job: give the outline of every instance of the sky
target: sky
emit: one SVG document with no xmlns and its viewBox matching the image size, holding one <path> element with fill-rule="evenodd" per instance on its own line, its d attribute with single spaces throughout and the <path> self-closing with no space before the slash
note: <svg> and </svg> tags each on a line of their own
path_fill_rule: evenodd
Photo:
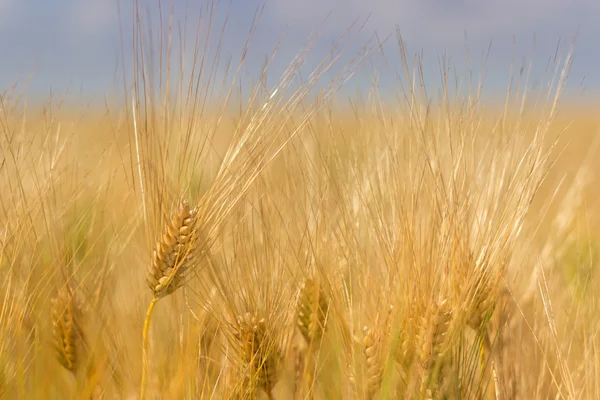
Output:
<svg viewBox="0 0 600 400">
<path fill-rule="evenodd" d="M 486 65 L 486 78 L 492 91 L 505 89 L 511 64 L 519 64 L 524 56 L 533 61 L 535 73 L 541 76 L 547 63 L 553 57 L 560 39 L 560 54 L 565 55 L 576 34 L 574 63 L 569 84 L 570 92 L 593 98 L 600 95 L 600 56 L 598 41 L 600 31 L 600 0 L 372 0 L 223 0 L 215 12 L 217 25 L 229 16 L 221 56 L 238 57 L 246 40 L 255 11 L 264 5 L 244 71 L 248 78 L 255 77 L 281 36 L 286 33 L 272 71 L 278 74 L 307 41 L 311 32 L 318 30 L 322 35 L 310 54 L 310 63 L 315 64 L 327 55 L 335 38 L 339 38 L 354 20 L 366 21 L 359 34 L 353 38 L 350 54 L 377 33 L 380 40 L 394 34 L 384 46 L 387 63 L 395 68 L 400 68 L 400 57 L 395 36 L 397 30 L 401 33 L 410 55 L 422 52 L 426 73 L 433 80 L 439 80 L 439 58 L 443 53 L 451 57 L 453 64 L 464 65 L 465 53 L 469 50 L 471 66 L 477 74 L 481 71 L 481 61 L 491 41 L 491 52 Z M 102 97 L 108 92 L 122 90 L 118 77 L 124 65 L 127 71 L 131 62 L 131 0 L 0 0 L 0 89 L 5 90 L 18 83 L 26 86 L 29 94 L 45 97 L 52 91 L 75 91 L 87 98 Z M 172 3 L 174 10 L 175 27 L 183 26 L 187 16 L 187 33 L 192 35 L 201 7 L 208 0 L 162 0 L 163 13 L 167 14 Z M 159 25 L 159 0 L 138 0 L 154 29 Z M 372 71 L 367 68 L 355 76 L 357 86 L 367 84 L 373 77 Z M 183 56 L 185 64 L 191 64 L 193 55 L 190 46 Z M 120 28 L 124 31 L 125 47 L 121 47 Z M 381 58 L 371 65 L 383 66 Z"/>
</svg>

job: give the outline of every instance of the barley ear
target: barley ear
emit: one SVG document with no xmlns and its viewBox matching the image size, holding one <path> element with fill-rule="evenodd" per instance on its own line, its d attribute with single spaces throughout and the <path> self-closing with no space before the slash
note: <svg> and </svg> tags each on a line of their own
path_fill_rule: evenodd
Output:
<svg viewBox="0 0 600 400">
<path fill-rule="evenodd" d="M 83 332 L 81 328 L 81 321 L 82 317 L 81 308 L 71 288 L 67 285 L 58 291 L 57 295 L 52 300 L 52 311 L 54 344 L 57 352 L 57 360 L 70 372 L 75 373 L 77 369 L 82 363 L 82 357 L 81 352 L 83 340 Z"/>
<path fill-rule="evenodd" d="M 422 320 L 422 327 L 419 339 L 420 351 L 419 360 L 421 364 L 422 371 L 421 380 L 421 395 L 428 397 L 432 397 L 432 378 L 434 377 L 435 369 L 441 361 L 447 350 L 448 344 L 449 327 L 452 314 L 448 308 L 447 299 L 440 303 L 433 305 L 427 314 Z"/>
<path fill-rule="evenodd" d="M 271 397 L 273 388 L 278 381 L 282 359 L 281 353 L 277 345 L 267 331 L 264 317 L 260 319 L 256 316 L 248 312 L 243 316 L 238 317 L 237 323 L 238 327 L 235 336 L 239 343 L 240 357 L 245 367 L 247 379 L 246 381 L 251 386 L 247 389 L 251 392 L 257 387 L 263 389 L 268 396 Z"/>
<path fill-rule="evenodd" d="M 301 287 L 297 314 L 298 312 L 297 325 L 302 335 L 309 344 L 317 342 L 321 339 L 326 327 L 326 322 L 329 305 L 327 300 L 317 281 L 306 278 Z"/>
<path fill-rule="evenodd" d="M 399 372 L 401 377 L 400 381 L 399 388 L 405 389 L 405 385 L 408 381 L 411 370 L 416 354 L 415 342 L 417 337 L 415 323 L 413 317 L 407 317 L 406 319 L 400 327 L 400 330 L 397 334 L 396 350 L 395 352 L 396 360 L 399 365 Z"/>
<path fill-rule="evenodd" d="M 54 347 L 58 361 L 75 377 L 81 395 L 85 397 L 89 396 L 93 397 L 96 392 L 98 381 L 98 374 L 96 370 L 95 357 L 88 344 L 86 330 L 86 316 L 89 311 L 76 291 L 72 288 L 70 284 L 66 284 L 58 290 L 56 295 L 51 300 L 51 311 Z"/>
<path fill-rule="evenodd" d="M 305 278 L 301 285 L 297 306 L 297 317 L 296 322 L 301 335 L 309 346 L 301 348 L 299 357 L 302 357 L 302 369 L 296 369 L 296 385 L 299 390 L 307 380 L 310 391 L 312 389 L 315 377 L 310 371 L 312 367 L 311 364 L 312 360 L 311 353 L 315 346 L 319 346 L 321 340 L 326 328 L 329 306 L 327 299 L 322 290 L 317 280 L 309 278 Z"/>
<path fill-rule="evenodd" d="M 376 331 L 365 326 L 363 329 L 365 335 L 363 341 L 364 351 L 366 358 L 366 386 L 367 398 L 370 399 L 374 398 L 381 385 L 383 370 L 381 356 L 380 339 L 376 333 Z"/>
<path fill-rule="evenodd" d="M 195 243 L 195 227 L 197 220 L 197 209 L 190 209 L 189 202 L 181 201 L 178 208 L 171 216 L 159 240 L 156 244 L 149 269 L 146 278 L 147 283 L 154 296 L 148 308 L 144 323 L 142 343 L 143 347 L 142 374 L 140 392 L 140 400 L 145 399 L 146 379 L 148 364 L 148 338 L 150 323 L 153 311 L 158 300 L 163 297 L 171 294 L 184 284 L 186 272 L 190 269 L 194 256 L 193 252 Z"/>
<path fill-rule="evenodd" d="M 182 201 L 177 209 L 172 215 L 154 249 L 149 270 L 146 277 L 147 284 L 157 298 L 163 297 L 172 293 L 183 285 L 186 273 L 190 268 L 194 256 L 193 252 L 195 243 L 195 227 L 197 220 L 197 209 L 190 209 L 188 202 Z"/>
</svg>

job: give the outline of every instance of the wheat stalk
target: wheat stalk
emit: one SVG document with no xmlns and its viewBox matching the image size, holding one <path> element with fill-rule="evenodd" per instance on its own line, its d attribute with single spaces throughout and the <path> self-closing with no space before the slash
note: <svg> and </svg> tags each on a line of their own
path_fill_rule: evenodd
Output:
<svg viewBox="0 0 600 400">
<path fill-rule="evenodd" d="M 294 392 L 298 397 L 298 395 L 302 389 L 302 386 L 304 379 L 306 365 L 306 361 L 305 350 L 296 345 L 292 348 L 292 353 L 294 365 Z"/>
<path fill-rule="evenodd" d="M 190 209 L 189 202 L 181 201 L 178 208 L 172 215 L 155 247 L 146 280 L 149 287 L 152 291 L 154 296 L 149 305 L 144 323 L 143 334 L 143 347 L 142 378 L 140 392 L 140 400 L 144 399 L 145 394 L 148 359 L 148 337 L 151 318 L 157 302 L 163 297 L 171 294 L 184 284 L 186 273 L 191 266 L 194 257 L 193 253 L 195 242 L 195 227 L 197 219 L 197 209 Z"/>
</svg>

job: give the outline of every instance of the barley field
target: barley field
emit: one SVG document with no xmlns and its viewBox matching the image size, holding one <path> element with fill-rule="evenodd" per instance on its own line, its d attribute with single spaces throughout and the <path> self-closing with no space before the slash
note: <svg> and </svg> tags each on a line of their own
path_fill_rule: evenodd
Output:
<svg viewBox="0 0 600 400">
<path fill-rule="evenodd" d="M 401 62 L 392 96 L 375 86 L 349 100 L 337 93 L 374 57 L 382 57 L 378 37 L 347 51 L 346 43 L 360 24 L 351 27 L 327 56 L 304 72 L 311 45 L 299 51 L 282 73 L 272 76 L 268 60 L 256 82 L 241 91 L 237 81 L 245 59 L 233 60 L 222 83 L 214 73 L 215 58 L 204 47 L 209 40 L 219 50 L 219 26 L 212 27 L 214 36 L 191 38 L 185 49 L 169 26 L 153 27 L 164 42 L 149 41 L 142 17 L 125 27 L 135 33 L 127 46 L 135 65 L 112 99 L 95 108 L 71 107 L 55 97 L 33 105 L 13 86 L 0 97 L 0 399 L 600 399 L 600 231 L 598 222 L 600 115 L 594 105 L 576 107 L 561 99 L 574 57 L 568 48 L 548 69 L 545 82 L 534 90 L 528 84 L 528 69 L 516 66 L 501 101 L 487 102 L 478 76 L 458 75 L 441 63 L 441 86 L 430 92 L 421 63 L 397 38 Z M 194 56 L 193 70 L 183 71 L 170 55 L 186 51 Z"/>
</svg>

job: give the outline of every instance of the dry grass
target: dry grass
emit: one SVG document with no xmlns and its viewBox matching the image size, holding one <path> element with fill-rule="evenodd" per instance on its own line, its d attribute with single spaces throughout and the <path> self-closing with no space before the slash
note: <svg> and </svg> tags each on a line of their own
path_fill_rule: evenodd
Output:
<svg viewBox="0 0 600 400">
<path fill-rule="evenodd" d="M 492 399 L 600 398 L 599 274 L 600 246 L 597 215 L 597 135 L 600 119 L 580 110 L 561 110 L 560 96 L 570 67 L 570 56 L 557 65 L 544 92 L 509 91 L 504 109 L 488 108 L 479 98 L 480 87 L 465 96 L 454 93 L 447 71 L 442 71 L 444 85 L 438 97 L 428 95 L 420 83 L 421 65 L 411 65 L 402 46 L 404 76 L 394 101 L 384 99 L 376 87 L 348 113 L 336 108 L 335 93 L 373 48 L 368 46 L 343 65 L 340 50 L 356 30 L 350 29 L 335 50 L 302 81 L 302 63 L 310 49 L 300 52 L 274 86 L 266 87 L 268 67 L 244 101 L 233 105 L 238 72 L 231 72 L 231 84 L 221 86 L 207 77 L 214 73 L 200 42 L 195 45 L 197 68 L 174 83 L 169 33 L 161 26 L 159 50 L 150 47 L 140 15 L 133 21 L 135 72 L 125 107 L 108 107 L 105 113 L 78 116 L 71 110 L 25 111 L 15 92 L 4 93 L 0 106 L 0 272 L 0 398 L 320 399 L 447 398 Z M 152 66 L 145 55 L 156 52 L 158 63 Z"/>
</svg>

